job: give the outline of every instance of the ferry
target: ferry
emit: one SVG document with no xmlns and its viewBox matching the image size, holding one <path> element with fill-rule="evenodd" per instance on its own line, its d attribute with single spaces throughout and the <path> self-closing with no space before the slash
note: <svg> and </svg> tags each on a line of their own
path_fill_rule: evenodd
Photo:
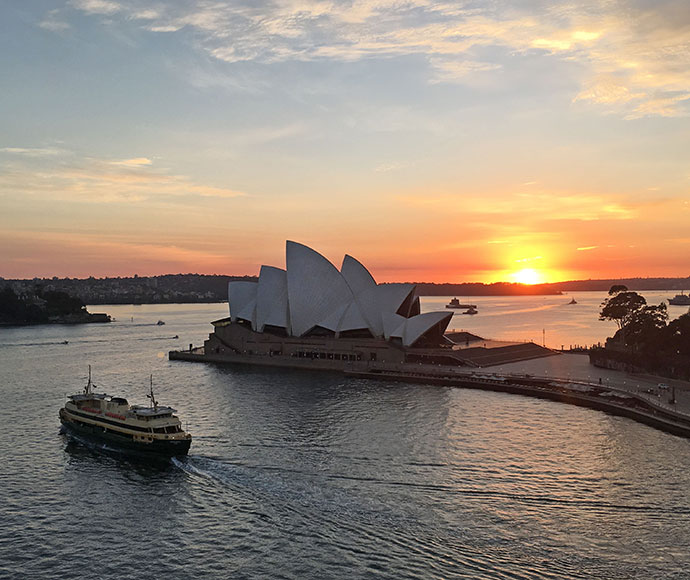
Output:
<svg viewBox="0 0 690 580">
<path fill-rule="evenodd" d="M 451 309 L 475 309 L 476 311 L 477 306 L 472 304 L 461 304 L 458 298 L 454 296 L 446 306 L 446 308 Z"/>
<path fill-rule="evenodd" d="M 690 306 L 690 295 L 686 295 L 682 291 L 681 294 L 677 294 L 674 298 L 668 299 L 669 305 L 684 306 Z"/>
<path fill-rule="evenodd" d="M 152 382 L 149 396 L 150 406 L 130 405 L 125 398 L 92 392 L 94 385 L 91 379 L 91 369 L 89 366 L 89 375 L 87 384 L 82 393 L 69 395 L 66 404 L 58 412 L 65 434 L 92 439 L 109 447 L 129 453 L 169 457 L 186 455 L 191 445 L 192 436 L 183 430 L 175 409 L 167 406 L 159 405 L 154 396 Z"/>
</svg>

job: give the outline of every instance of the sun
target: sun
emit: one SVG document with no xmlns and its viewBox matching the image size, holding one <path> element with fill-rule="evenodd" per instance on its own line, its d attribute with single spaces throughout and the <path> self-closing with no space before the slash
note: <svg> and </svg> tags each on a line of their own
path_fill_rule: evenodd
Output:
<svg viewBox="0 0 690 580">
<path fill-rule="evenodd" d="M 543 278 L 542 274 L 538 271 L 534 269 L 530 268 L 525 268 L 512 274 L 513 281 L 519 283 L 529 285 L 538 284 L 542 282 Z"/>
</svg>

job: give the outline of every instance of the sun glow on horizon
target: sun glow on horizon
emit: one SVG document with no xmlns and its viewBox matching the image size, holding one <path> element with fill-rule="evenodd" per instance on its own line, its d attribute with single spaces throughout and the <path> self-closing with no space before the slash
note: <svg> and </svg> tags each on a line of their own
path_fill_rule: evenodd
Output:
<svg viewBox="0 0 690 580">
<path fill-rule="evenodd" d="M 542 272 L 531 268 L 525 268 L 516 272 L 511 275 L 511 281 L 516 282 L 522 284 L 531 285 L 543 283 L 545 282 L 545 278 Z"/>
</svg>

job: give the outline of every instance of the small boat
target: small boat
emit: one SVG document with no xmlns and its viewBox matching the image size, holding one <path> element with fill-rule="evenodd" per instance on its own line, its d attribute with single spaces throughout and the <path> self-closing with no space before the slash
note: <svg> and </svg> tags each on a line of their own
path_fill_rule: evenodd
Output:
<svg viewBox="0 0 690 580">
<path fill-rule="evenodd" d="M 478 310 L 474 307 L 470 305 L 470 307 L 464 312 L 461 313 L 464 315 L 473 315 L 478 314 Z"/>
<path fill-rule="evenodd" d="M 161 325 L 165 325 L 165 322 L 162 320 L 158 320 L 156 324 L 160 326 Z"/>
<path fill-rule="evenodd" d="M 83 437 L 112 448 L 137 455 L 170 457 L 187 455 L 191 444 L 192 436 L 183 430 L 180 419 L 175 415 L 176 410 L 170 407 L 159 405 L 155 398 L 151 381 L 149 406 L 130 405 L 126 399 L 92 391 L 94 386 L 91 380 L 91 370 L 90 365 L 88 382 L 82 393 L 68 396 L 68 400 L 58 413 L 65 433 L 78 439 Z"/>
<path fill-rule="evenodd" d="M 477 306 L 472 304 L 461 304 L 456 296 L 446 305 L 446 308 L 453 309 L 475 309 L 476 311 Z"/>
<path fill-rule="evenodd" d="M 690 306 L 690 295 L 687 295 L 682 292 L 674 297 L 668 300 L 669 304 L 677 306 Z"/>
<path fill-rule="evenodd" d="M 572 298 L 570 302 L 568 302 L 568 306 L 569 305 L 577 304 L 577 300 L 576 302 L 575 298 Z"/>
</svg>

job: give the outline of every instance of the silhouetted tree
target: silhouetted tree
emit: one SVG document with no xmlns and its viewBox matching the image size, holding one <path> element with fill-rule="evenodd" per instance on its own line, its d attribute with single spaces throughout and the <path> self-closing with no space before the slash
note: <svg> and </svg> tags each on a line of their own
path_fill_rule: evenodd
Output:
<svg viewBox="0 0 690 580">
<path fill-rule="evenodd" d="M 666 305 L 663 302 L 657 306 L 645 306 L 641 309 L 633 313 L 624 328 L 624 336 L 625 344 L 635 349 L 639 349 L 652 346 L 658 348 L 660 340 L 660 331 L 665 328 L 668 317 Z"/>
<path fill-rule="evenodd" d="M 609 290 L 608 292 L 609 296 L 612 296 L 621 292 L 627 292 L 628 290 L 627 286 L 623 285 L 612 285 Z"/>
<path fill-rule="evenodd" d="M 10 287 L 5 287 L 0 292 L 0 323 L 9 324 L 20 324 L 46 322 L 47 318 L 46 314 L 38 305 L 21 299 L 15 293 Z"/>
<path fill-rule="evenodd" d="M 666 351 L 674 353 L 678 355 L 690 356 L 690 313 L 683 315 L 669 323 L 666 327 L 660 334 L 661 347 Z"/>
<path fill-rule="evenodd" d="M 647 304 L 645 298 L 635 292 L 625 291 L 620 291 L 603 302 L 599 318 L 601 320 L 611 320 L 615 321 L 619 329 L 623 329 Z"/>
<path fill-rule="evenodd" d="M 85 310 L 85 305 L 79 298 L 71 296 L 65 292 L 55 291 L 47 291 L 42 293 L 42 297 L 46 302 L 46 309 L 50 315 L 64 315 L 78 313 Z"/>
</svg>

